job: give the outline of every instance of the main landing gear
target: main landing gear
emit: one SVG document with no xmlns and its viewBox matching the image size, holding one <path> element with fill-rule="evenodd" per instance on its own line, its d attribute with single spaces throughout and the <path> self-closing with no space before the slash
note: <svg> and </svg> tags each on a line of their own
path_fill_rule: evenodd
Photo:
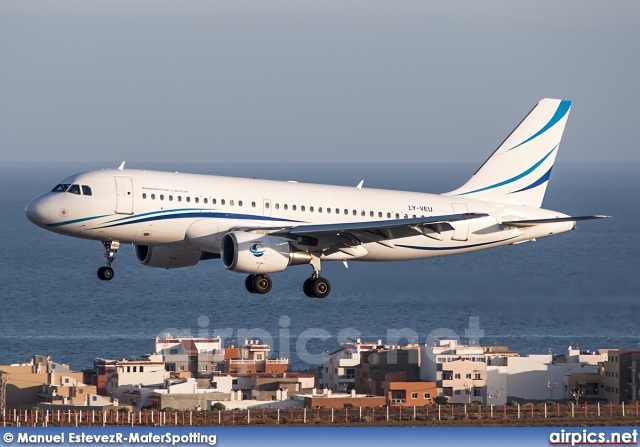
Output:
<svg viewBox="0 0 640 447">
<path fill-rule="evenodd" d="M 251 293 L 256 294 L 266 294 L 271 290 L 272 286 L 272 280 L 268 275 L 264 274 L 251 274 L 247 276 L 245 282 L 245 286 L 247 290 Z"/>
<path fill-rule="evenodd" d="M 317 298 L 324 299 L 330 294 L 331 290 L 330 282 L 325 278 L 320 277 L 320 258 L 314 256 L 311 261 L 311 265 L 314 271 L 311 277 L 306 280 L 303 284 L 303 290 L 306 296 L 313 298 Z"/>
<path fill-rule="evenodd" d="M 330 282 L 325 278 L 320 277 L 320 260 L 315 257 L 311 264 L 314 268 L 314 272 L 311 277 L 304 281 L 303 288 L 305 295 L 311 298 L 319 298 L 324 299 L 330 294 L 331 290 Z M 272 287 L 272 281 L 269 275 L 263 274 L 249 274 L 245 280 L 245 287 L 249 293 L 262 295 L 268 293 Z"/>
<path fill-rule="evenodd" d="M 100 267 L 97 272 L 97 275 L 100 280 L 109 281 L 114 277 L 114 270 L 110 267 L 115 258 L 115 255 L 120 246 L 120 243 L 116 241 L 102 241 L 103 245 L 105 248 L 105 256 L 107 260 L 107 266 Z"/>
</svg>

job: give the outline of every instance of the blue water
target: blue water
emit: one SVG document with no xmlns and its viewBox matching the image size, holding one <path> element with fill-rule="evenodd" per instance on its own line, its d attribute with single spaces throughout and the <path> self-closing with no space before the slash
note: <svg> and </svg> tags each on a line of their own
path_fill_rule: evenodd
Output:
<svg viewBox="0 0 640 447">
<path fill-rule="evenodd" d="M 327 300 L 307 299 L 300 286 L 312 269 L 299 265 L 274 276 L 274 290 L 266 296 L 249 295 L 244 289 L 244 276 L 226 271 L 218 260 L 203 262 L 193 268 L 168 271 L 140 266 L 130 245 L 122 248 L 115 263 L 116 275 L 112 282 L 99 282 L 94 271 L 103 264 L 102 244 L 60 236 L 33 226 L 24 215 L 24 204 L 70 174 L 104 166 L 0 164 L 0 201 L 2 221 L 0 228 L 0 364 L 23 361 L 34 354 L 46 354 L 77 369 L 90 367 L 94 357 L 120 358 L 150 352 L 150 340 L 167 329 L 190 331 L 194 335 L 214 334 L 214 330 L 229 329 L 236 339 L 244 329 L 257 329 L 272 337 L 276 353 L 288 351 L 295 369 L 309 368 L 295 348 L 301 334 L 326 335 L 328 339 L 313 338 L 306 346 L 312 355 L 337 348 L 337 336 L 390 341 L 388 331 L 404 329 L 411 341 L 423 341 L 439 327 L 455 332 L 464 342 L 470 317 L 479 316 L 482 344 L 503 344 L 523 353 L 563 352 L 570 343 L 589 350 L 604 347 L 640 349 L 640 211 L 636 203 L 640 194 L 639 165 L 557 164 L 543 206 L 570 214 L 611 214 L 613 219 L 579 223 L 577 230 L 530 243 L 429 260 L 397 263 L 350 263 L 348 270 L 340 263 L 325 263 L 322 274 L 332 281 L 333 291 Z M 141 166 L 136 167 L 351 185 L 365 178 L 365 187 L 388 188 L 440 193 L 458 187 L 473 173 L 475 165 L 292 165 L 272 166 L 251 165 Z"/>
</svg>

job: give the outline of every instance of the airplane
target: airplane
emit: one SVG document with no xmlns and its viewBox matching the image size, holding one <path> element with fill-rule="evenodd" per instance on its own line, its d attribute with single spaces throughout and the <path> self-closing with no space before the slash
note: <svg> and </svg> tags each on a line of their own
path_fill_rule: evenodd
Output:
<svg viewBox="0 0 640 447">
<path fill-rule="evenodd" d="M 601 215 L 571 216 L 541 207 L 572 102 L 567 100 L 542 99 L 465 184 L 451 192 L 435 194 L 364 188 L 362 182 L 353 187 L 126 169 L 123 162 L 118 169 L 81 173 L 65 178 L 50 191 L 30 201 L 24 210 L 28 219 L 39 227 L 66 236 L 101 241 L 105 249 L 106 265 L 98 269 L 98 279 L 108 281 L 114 278 L 112 263 L 121 244 L 134 244 L 137 258 L 144 266 L 169 269 L 189 267 L 207 259 L 220 259 L 225 269 L 246 274 L 245 286 L 248 292 L 263 295 L 272 289 L 272 280 L 269 275 L 296 265 L 311 265 L 313 273 L 303 284 L 303 293 L 312 298 L 326 298 L 331 292 L 331 283 L 320 275 L 322 261 L 333 261 L 386 261 L 412 260 L 463 253 L 525 242 L 575 229 L 577 221 L 610 217 Z"/>
</svg>

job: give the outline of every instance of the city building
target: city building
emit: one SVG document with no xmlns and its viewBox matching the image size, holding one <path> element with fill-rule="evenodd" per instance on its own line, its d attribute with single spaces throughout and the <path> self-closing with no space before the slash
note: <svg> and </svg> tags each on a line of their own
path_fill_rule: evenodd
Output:
<svg viewBox="0 0 640 447">
<path fill-rule="evenodd" d="M 35 354 L 28 362 L 5 365 L 0 365 L 0 371 L 3 371 L 7 381 L 6 386 L 6 402 L 7 408 L 30 408 L 37 405 L 43 398 L 43 394 L 47 394 L 50 386 L 59 387 L 83 382 L 83 372 L 73 372 L 68 365 L 52 361 L 50 357 Z M 55 390 L 51 389 L 51 395 L 55 394 Z"/>
<path fill-rule="evenodd" d="M 413 381 L 420 380 L 420 347 L 417 345 L 407 345 L 402 347 L 390 346 L 379 347 L 371 351 L 366 351 L 361 353 L 361 362 L 354 367 L 355 376 L 354 379 L 354 387 L 357 393 L 367 394 L 382 395 L 382 384 L 385 380 L 386 373 L 397 372 L 404 372 L 407 381 Z"/>
<path fill-rule="evenodd" d="M 220 337 L 206 338 L 198 338 L 194 337 L 180 338 L 173 338 L 168 334 L 163 338 L 155 338 L 152 342 L 152 352 L 161 356 L 165 364 L 165 370 L 172 372 L 191 372 L 191 377 L 198 378 L 204 378 L 211 377 L 218 368 L 218 365 L 223 363 L 225 358 Z"/>
<path fill-rule="evenodd" d="M 289 366 L 289 359 L 284 358 L 274 359 L 268 358 L 271 347 L 267 344 L 262 343 L 258 340 L 246 339 L 240 348 L 233 347 L 225 348 L 224 353 L 224 362 L 222 372 L 230 374 L 246 374 L 259 373 L 280 374 L 286 372 Z"/>
<path fill-rule="evenodd" d="M 310 394 L 300 394 L 292 396 L 293 401 L 303 402 L 300 405 L 309 408 L 339 408 L 343 409 L 345 406 L 362 407 L 377 407 L 386 405 L 386 396 L 375 396 L 364 394 L 359 394 L 353 389 L 348 393 L 336 393 L 329 389 L 322 390 L 319 394 L 314 388 Z"/>
<path fill-rule="evenodd" d="M 170 372 L 165 370 L 165 364 L 160 355 L 145 355 L 141 360 L 133 359 L 116 361 L 113 368 L 109 373 L 105 388 L 108 396 L 119 401 L 124 401 L 125 393 L 133 385 L 160 387 L 170 376 Z"/>
<path fill-rule="evenodd" d="M 328 389 L 333 391 L 348 392 L 355 388 L 355 367 L 360 364 L 362 353 L 384 347 L 379 339 L 377 343 L 363 343 L 358 338 L 355 343 L 347 343 L 342 345 L 340 349 L 328 354 L 325 362 L 318 370 L 318 378 L 320 387 L 324 389 Z"/>
<path fill-rule="evenodd" d="M 386 400 L 386 405 L 399 406 L 422 406 L 432 404 L 434 399 L 438 394 L 438 389 L 435 382 L 419 381 L 420 380 L 408 381 L 406 372 L 392 372 L 386 374 L 385 380 L 381 383 L 382 393 Z"/>
<path fill-rule="evenodd" d="M 607 401 L 619 404 L 623 402 L 628 402 L 640 400 L 640 350 L 610 350 L 608 353 L 608 360 L 603 363 L 603 374 L 604 396 Z"/>
</svg>

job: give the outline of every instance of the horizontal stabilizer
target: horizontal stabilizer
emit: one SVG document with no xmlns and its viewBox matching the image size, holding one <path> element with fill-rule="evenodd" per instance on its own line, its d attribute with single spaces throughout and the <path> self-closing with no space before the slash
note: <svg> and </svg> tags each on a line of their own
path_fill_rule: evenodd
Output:
<svg viewBox="0 0 640 447">
<path fill-rule="evenodd" d="M 590 220 L 604 218 L 609 218 L 613 216 L 599 215 L 591 215 L 589 216 L 561 217 L 557 218 L 539 219 L 526 220 L 510 221 L 504 221 L 500 224 L 506 226 L 519 227 L 526 227 L 549 223 L 554 223 L 575 221 Z"/>
</svg>

